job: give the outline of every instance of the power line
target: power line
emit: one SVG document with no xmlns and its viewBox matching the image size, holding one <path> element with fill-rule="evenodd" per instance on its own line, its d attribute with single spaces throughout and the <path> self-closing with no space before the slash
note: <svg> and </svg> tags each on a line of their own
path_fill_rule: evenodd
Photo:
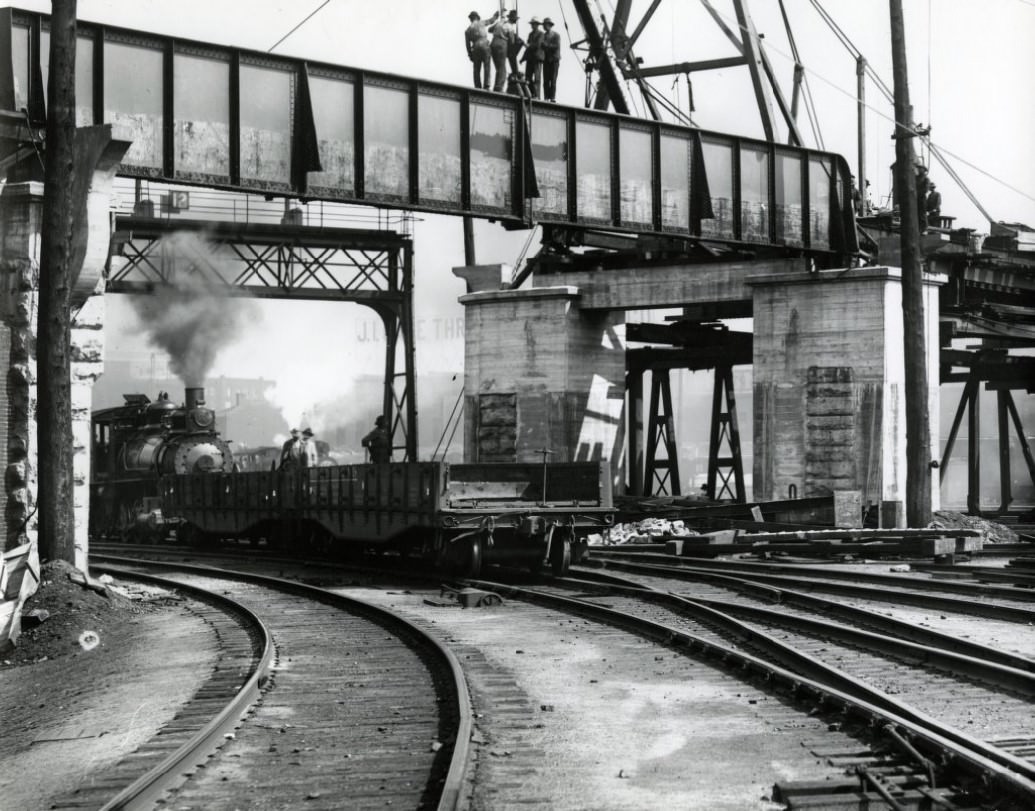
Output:
<svg viewBox="0 0 1035 811">
<path fill-rule="evenodd" d="M 330 0 L 323 0 L 325 1 L 283 36 L 267 50 L 267 54 L 271 52 L 279 45 L 283 42 L 300 28 L 327 5 L 332 1 Z"/>
</svg>

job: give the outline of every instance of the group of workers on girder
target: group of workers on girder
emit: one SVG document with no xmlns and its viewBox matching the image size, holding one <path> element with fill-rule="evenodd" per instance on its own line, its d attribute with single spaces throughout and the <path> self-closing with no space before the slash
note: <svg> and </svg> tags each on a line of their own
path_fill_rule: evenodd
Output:
<svg viewBox="0 0 1035 811">
<path fill-rule="evenodd" d="M 556 83 L 561 55 L 561 40 L 550 17 L 545 17 L 542 21 L 533 16 L 530 21 L 531 28 L 527 41 L 518 34 L 518 12 L 512 9 L 504 15 L 498 10 L 485 22 L 476 10 L 469 14 L 470 23 L 465 32 L 467 54 L 473 66 L 474 87 L 480 89 L 492 89 L 497 92 L 505 91 L 538 99 L 542 96 L 548 102 L 556 102 Z M 519 62 L 525 62 L 525 71 L 520 71 Z M 496 77 L 492 82 L 493 69 Z"/>
</svg>

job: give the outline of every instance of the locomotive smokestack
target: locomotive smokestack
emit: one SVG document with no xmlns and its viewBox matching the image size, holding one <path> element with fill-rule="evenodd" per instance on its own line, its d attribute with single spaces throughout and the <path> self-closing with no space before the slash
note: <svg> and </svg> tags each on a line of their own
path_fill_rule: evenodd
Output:
<svg viewBox="0 0 1035 811">
<path fill-rule="evenodd" d="M 205 401 L 203 387 L 187 387 L 185 390 L 185 409 L 189 411 L 203 405 Z"/>
</svg>

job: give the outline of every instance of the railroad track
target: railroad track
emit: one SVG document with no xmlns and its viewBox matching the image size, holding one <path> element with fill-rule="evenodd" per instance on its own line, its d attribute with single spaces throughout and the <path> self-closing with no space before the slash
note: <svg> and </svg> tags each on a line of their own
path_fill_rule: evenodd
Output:
<svg viewBox="0 0 1035 811">
<path fill-rule="evenodd" d="M 186 603 L 186 608 L 207 623 L 217 641 L 218 658 L 209 677 L 198 691 L 154 737 L 130 755 L 102 773 L 92 775 L 89 783 L 54 801 L 50 808 L 148 808 L 175 780 L 179 772 L 204 753 L 212 751 L 233 729 L 252 702 L 257 701 L 268 677 L 274 654 L 272 641 L 260 619 L 245 607 L 223 595 L 141 574 L 129 579 L 160 586 L 178 593 Z"/>
<path fill-rule="evenodd" d="M 887 667 L 887 662 L 842 645 L 842 664 L 849 649 L 858 662 L 854 674 L 833 667 L 818 658 L 814 637 L 800 633 L 792 639 L 781 624 L 780 636 L 739 621 L 715 609 L 673 595 L 636 586 L 623 588 L 565 578 L 533 589 L 486 582 L 476 584 L 515 597 L 595 617 L 688 649 L 692 655 L 718 660 L 731 669 L 759 676 L 766 682 L 814 702 L 810 713 L 835 708 L 834 716 L 853 718 L 867 751 L 858 753 L 859 765 L 866 774 L 863 790 L 872 789 L 876 801 L 890 797 L 899 803 L 918 801 L 939 786 L 954 786 L 939 802 L 958 802 L 978 786 L 995 786 L 1001 807 L 1028 807 L 1035 802 L 1035 760 L 1026 757 L 1035 743 L 1030 700 L 1001 690 L 995 693 L 996 700 L 1011 701 L 1010 711 L 1024 710 L 1011 739 L 992 742 L 975 737 L 872 686 L 866 680 Z M 1016 690 L 1030 690 L 1033 675 L 1020 671 L 1004 672 L 998 675 Z M 878 756 L 890 747 L 913 756 L 913 772 L 903 762 L 890 766 Z M 773 799 L 785 799 L 816 789 L 799 783 L 778 786 Z M 951 693 L 958 682 L 941 678 L 940 687 Z M 927 683 L 938 680 L 937 674 L 925 671 Z M 840 787 L 847 794 L 856 789 L 851 782 Z M 926 781 L 917 772 L 926 770 Z"/>
<path fill-rule="evenodd" d="M 731 631 L 727 620 L 688 630 L 686 618 L 635 596 L 622 597 L 589 583 L 576 584 L 577 600 L 559 583 L 530 589 L 494 583 L 479 584 L 538 606 L 518 615 L 511 606 L 498 612 L 507 632 L 496 642 L 534 638 L 536 623 L 557 625 L 556 611 L 593 617 L 588 624 L 578 624 L 576 637 L 598 639 L 597 647 L 607 651 L 607 669 L 626 659 L 633 672 L 624 683 L 650 684 L 671 676 L 705 691 L 728 691 L 721 710 L 722 723 L 736 726 L 744 695 L 771 729 L 797 736 L 780 751 L 793 752 L 809 761 L 793 768 L 794 780 L 776 778 L 773 798 L 799 808 L 803 795 L 815 800 L 818 786 L 831 803 L 858 795 L 860 802 L 929 802 L 932 796 L 964 806 L 990 799 L 1004 808 L 1026 808 L 1035 802 L 1035 784 L 1025 752 L 1031 743 L 1022 725 L 1010 742 L 997 737 L 994 744 L 967 735 L 867 685 L 864 671 L 883 673 L 888 661 L 864 660 L 847 644 L 839 655 L 856 659 L 833 676 L 815 646 L 815 637 L 800 630 L 792 641 L 784 617 L 770 618 L 769 635 L 753 629 Z M 474 698 L 478 733 L 491 749 L 475 759 L 471 795 L 486 808 L 513 799 L 522 786 L 522 802 L 558 805 L 557 795 L 545 790 L 526 790 L 524 780 L 573 757 L 569 750 L 544 747 L 533 729 L 543 728 L 546 718 L 513 678 L 495 668 L 496 648 L 466 644 L 465 635 L 473 634 L 472 622 L 427 610 L 420 596 L 433 590 L 407 588 L 406 593 L 364 593 L 364 599 L 381 599 L 439 635 L 462 657 Z M 1013 694 L 1028 686 L 1025 658 L 1005 655 L 999 667 L 1007 698 L 1031 709 Z M 694 796 L 674 803 L 682 807 L 740 807 Z M 685 722 L 677 705 L 666 709 L 665 724 Z M 958 677 L 942 678 L 939 687 L 949 694 L 959 688 Z M 800 611 L 802 622 L 814 621 L 815 607 Z M 778 589 L 771 586 L 754 586 L 772 600 Z M 712 586 L 715 602 L 729 601 L 729 595 Z M 964 645 L 964 655 L 976 660 L 981 649 Z M 714 730 L 695 733 L 714 744 Z M 699 706 L 684 710 L 689 717 L 702 715 Z M 592 733 L 574 730 L 566 737 L 576 739 Z M 783 637 L 760 645 L 755 637 Z M 653 640 L 654 652 L 643 646 L 643 638 Z M 950 669 L 962 660 L 947 658 Z M 570 668 L 567 656 L 555 660 Z M 789 647 L 798 658 L 785 659 Z"/>
<path fill-rule="evenodd" d="M 903 703 L 1000 748 L 1021 752 L 1021 757 L 1035 764 L 1035 660 L 974 642 L 960 639 L 861 609 L 769 587 L 743 590 L 744 582 L 721 588 L 711 584 L 677 595 L 671 594 L 672 580 L 660 577 L 639 576 L 634 579 L 608 577 L 603 580 L 623 588 L 650 589 L 678 611 L 686 600 L 739 619 L 847 675 L 874 686 L 881 694 L 894 695 L 894 704 L 876 694 L 868 699 L 899 712 Z M 817 620 L 817 613 L 830 615 Z"/>
<path fill-rule="evenodd" d="M 259 807 L 357 808 L 390 805 L 407 808 L 454 808 L 459 801 L 470 735 L 469 698 L 460 668 L 454 656 L 405 620 L 384 609 L 292 581 L 176 563 L 147 562 L 94 555 L 93 564 L 128 578 L 143 578 L 156 569 L 166 570 L 163 579 L 172 588 L 223 595 L 255 616 L 271 639 L 265 676 L 255 673 L 262 692 L 217 712 L 222 721 L 214 736 L 208 726 L 201 733 L 181 732 L 191 738 L 147 775 L 147 795 L 129 789 L 104 806 L 112 808 L 146 807 L 157 797 L 179 809 Z M 214 713 L 222 695 L 207 686 L 199 694 L 198 714 Z"/>
</svg>

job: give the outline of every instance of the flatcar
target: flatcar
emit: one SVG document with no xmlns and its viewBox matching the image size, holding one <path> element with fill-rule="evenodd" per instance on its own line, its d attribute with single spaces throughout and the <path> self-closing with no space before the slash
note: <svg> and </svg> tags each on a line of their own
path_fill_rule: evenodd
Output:
<svg viewBox="0 0 1035 811">
<path fill-rule="evenodd" d="M 607 462 L 455 464 L 440 462 L 406 462 L 315 467 L 303 470 L 241 472 L 163 476 L 159 485 L 163 515 L 178 524 L 180 538 L 193 542 L 232 537 L 294 548 L 302 541 L 319 548 L 357 549 L 394 549 L 404 554 L 424 554 L 468 576 L 476 576 L 486 562 L 526 565 L 534 571 L 547 566 L 560 575 L 586 550 L 586 536 L 609 525 L 613 521 L 610 470 Z"/>
<path fill-rule="evenodd" d="M 130 537 L 155 534 L 161 518 L 158 482 L 163 475 L 228 473 L 233 470 L 233 455 L 229 446 L 216 431 L 214 411 L 205 406 L 203 388 L 186 388 L 184 404 L 176 405 L 163 391 L 153 403 L 145 394 L 125 394 L 123 406 L 95 411 L 92 416 L 92 475 L 90 489 L 90 534 L 94 537 Z"/>
</svg>

